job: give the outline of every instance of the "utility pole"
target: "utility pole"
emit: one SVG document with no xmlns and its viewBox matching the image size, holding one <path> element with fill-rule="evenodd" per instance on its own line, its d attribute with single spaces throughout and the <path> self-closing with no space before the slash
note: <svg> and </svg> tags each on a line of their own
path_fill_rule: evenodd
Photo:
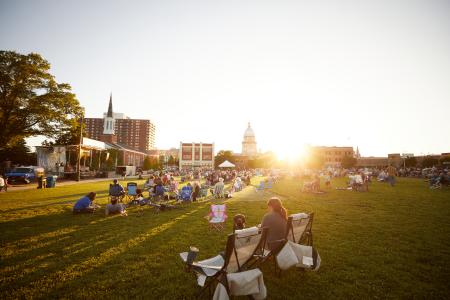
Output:
<svg viewBox="0 0 450 300">
<path fill-rule="evenodd" d="M 84 113 L 84 109 L 82 106 L 81 110 L 80 127 L 80 136 L 78 148 L 77 168 L 77 174 L 76 181 L 80 181 L 81 177 L 80 163 L 81 161 L 81 154 L 82 148 L 81 150 L 82 145 L 83 135 L 83 129 Z"/>
</svg>

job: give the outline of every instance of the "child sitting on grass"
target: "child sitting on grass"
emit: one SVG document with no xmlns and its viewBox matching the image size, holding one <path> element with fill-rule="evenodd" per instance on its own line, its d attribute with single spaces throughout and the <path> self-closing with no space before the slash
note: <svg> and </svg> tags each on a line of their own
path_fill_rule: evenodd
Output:
<svg viewBox="0 0 450 300">
<path fill-rule="evenodd" d="M 73 208 L 73 212 L 74 214 L 87 213 L 92 213 L 101 206 L 99 206 L 93 203 L 96 197 L 96 193 L 94 192 L 90 192 L 85 196 L 79 199 L 75 204 Z"/>
</svg>

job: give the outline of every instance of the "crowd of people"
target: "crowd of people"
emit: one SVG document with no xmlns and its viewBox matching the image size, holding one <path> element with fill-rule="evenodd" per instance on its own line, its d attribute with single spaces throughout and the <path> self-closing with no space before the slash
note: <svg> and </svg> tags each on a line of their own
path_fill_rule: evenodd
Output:
<svg viewBox="0 0 450 300">
<path fill-rule="evenodd" d="M 171 200 L 175 200 L 178 204 L 182 203 L 195 202 L 200 198 L 207 195 L 209 191 L 216 198 L 230 198 L 234 193 L 242 190 L 246 185 L 250 185 L 250 180 L 253 175 L 250 171 L 219 171 L 207 169 L 192 172 L 184 172 L 180 174 L 176 174 L 169 172 L 160 173 L 156 172 L 148 177 L 144 183 L 143 189 L 136 188 L 136 190 L 131 193 L 115 178 L 109 187 L 109 202 L 105 208 L 105 215 L 118 214 L 125 216 L 127 215 L 126 208 L 133 205 L 150 205 L 160 207 L 171 207 L 167 201 Z M 72 209 L 75 214 L 84 213 L 91 213 L 98 209 L 98 205 L 94 203 L 96 197 L 96 193 L 92 192 L 77 201 Z M 187 183 L 179 190 L 179 182 L 176 180 L 175 175 L 181 175 L 181 182 Z M 130 201 L 125 204 L 123 199 L 129 195 Z M 148 197 L 144 197 L 144 192 L 148 192 Z M 162 201 L 166 201 L 165 203 L 161 204 Z M 228 184 L 229 188 L 225 189 Z"/>
</svg>

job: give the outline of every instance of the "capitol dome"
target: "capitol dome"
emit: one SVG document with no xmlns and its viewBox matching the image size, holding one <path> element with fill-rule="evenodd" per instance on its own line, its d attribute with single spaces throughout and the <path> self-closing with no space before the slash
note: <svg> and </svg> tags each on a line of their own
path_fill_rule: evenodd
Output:
<svg viewBox="0 0 450 300">
<path fill-rule="evenodd" d="M 255 134 L 253 130 L 250 125 L 250 121 L 248 124 L 248 128 L 246 130 L 244 134 L 244 138 L 247 137 L 255 137 Z"/>
<path fill-rule="evenodd" d="M 242 155 L 253 157 L 257 155 L 257 146 L 256 141 L 255 134 L 249 122 L 248 124 L 248 128 L 245 130 L 242 145 Z"/>
</svg>

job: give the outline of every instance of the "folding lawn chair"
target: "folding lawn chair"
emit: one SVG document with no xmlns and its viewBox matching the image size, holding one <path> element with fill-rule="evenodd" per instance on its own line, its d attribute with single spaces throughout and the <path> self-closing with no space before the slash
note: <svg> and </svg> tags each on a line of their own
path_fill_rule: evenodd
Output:
<svg viewBox="0 0 450 300">
<path fill-rule="evenodd" d="M 309 246 L 312 248 L 313 239 L 312 241 L 312 224 L 314 213 L 300 213 L 289 216 L 286 225 L 286 233 L 284 238 L 270 243 L 266 243 L 267 247 L 256 259 L 253 264 L 258 266 L 270 260 L 273 260 L 276 273 L 280 273 L 281 269 L 279 268 L 278 263 L 276 258 L 278 255 L 284 248 L 288 243 L 293 243 L 298 244 L 304 246 Z"/>
<path fill-rule="evenodd" d="M 265 189 L 265 183 L 264 181 L 260 181 L 260 182 L 259 186 L 255 188 L 256 193 L 257 192 L 266 190 Z"/>
<path fill-rule="evenodd" d="M 207 187 L 205 188 L 201 188 L 200 191 L 200 197 L 207 197 L 208 193 L 208 189 Z"/>
<path fill-rule="evenodd" d="M 212 258 L 200 261 L 194 261 L 199 251 L 195 247 L 191 247 L 191 251 L 180 253 L 181 258 L 185 264 L 187 272 L 193 272 L 197 277 L 197 282 L 201 288 L 199 299 L 207 290 L 211 297 L 211 291 L 215 284 L 222 283 L 226 288 L 229 295 L 227 279 L 227 275 L 248 270 L 249 262 L 263 249 L 267 234 L 267 228 L 261 229 L 253 226 L 252 228 L 244 229 L 228 235 L 226 247 L 224 254 L 220 254 Z"/>
<path fill-rule="evenodd" d="M 123 202 L 122 201 L 125 196 L 123 189 L 119 184 L 110 184 L 109 188 L 108 201 L 109 202 L 111 202 L 111 199 L 116 198 L 119 202 Z"/>
<path fill-rule="evenodd" d="M 137 195 L 137 183 L 133 182 L 128 182 L 127 185 L 127 192 L 126 196 L 129 201 L 132 201 L 136 199 Z"/>
<path fill-rule="evenodd" d="M 193 190 L 191 186 L 183 186 L 179 194 L 179 200 L 183 200 L 181 201 L 186 202 L 191 201 L 192 195 Z"/>
<path fill-rule="evenodd" d="M 159 185 L 158 184 L 155 188 L 155 193 L 154 193 L 151 195 L 153 200 L 161 201 L 166 199 L 165 198 L 166 191 L 164 187 L 165 186 Z"/>
<path fill-rule="evenodd" d="M 304 245 L 313 246 L 312 227 L 313 220 L 314 216 L 314 213 L 308 213 L 310 214 L 302 213 L 296 213 L 298 214 L 293 214 L 289 216 L 288 221 L 288 230 L 287 239 L 295 243 Z"/>
<path fill-rule="evenodd" d="M 227 218 L 226 211 L 226 205 L 224 204 L 213 204 L 212 203 L 210 212 L 207 217 L 209 224 L 209 228 L 211 229 L 222 230 L 225 222 Z"/>
<path fill-rule="evenodd" d="M 214 188 L 213 193 L 216 198 L 223 198 L 224 196 L 224 185 L 215 185 Z"/>
<path fill-rule="evenodd" d="M 313 248 L 312 225 L 314 214 L 299 213 L 289 216 L 288 221 L 287 241 L 282 248 L 278 250 L 275 256 L 276 258 L 277 265 L 281 270 L 285 270 L 293 266 L 316 271 L 320 268 L 321 259 L 315 248 Z"/>
</svg>

